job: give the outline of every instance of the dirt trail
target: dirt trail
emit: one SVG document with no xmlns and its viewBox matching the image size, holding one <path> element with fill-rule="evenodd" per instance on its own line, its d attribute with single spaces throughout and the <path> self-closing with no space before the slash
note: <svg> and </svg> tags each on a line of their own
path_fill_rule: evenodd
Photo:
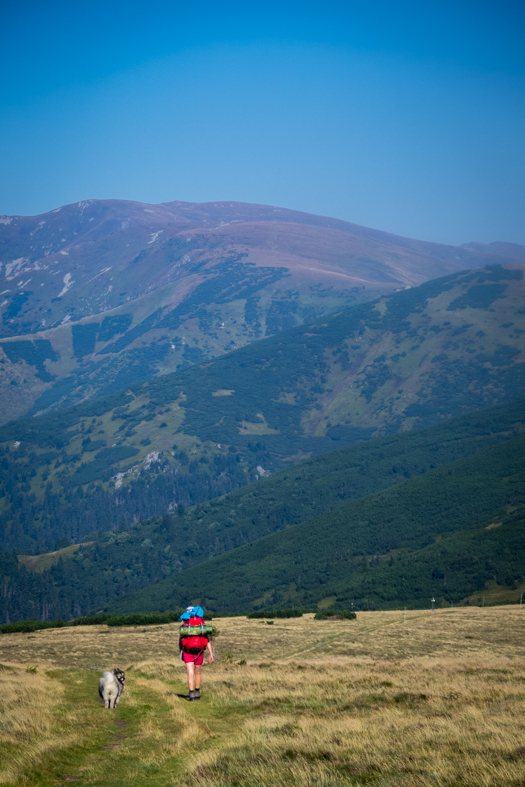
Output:
<svg viewBox="0 0 525 787">
<path fill-rule="evenodd" d="M 128 726 L 128 722 L 123 719 L 117 719 L 113 722 L 117 728 L 117 731 L 111 743 L 110 743 L 104 747 L 104 751 L 110 751 L 114 750 L 120 746 L 125 741 L 126 737 L 125 731 Z"/>
</svg>

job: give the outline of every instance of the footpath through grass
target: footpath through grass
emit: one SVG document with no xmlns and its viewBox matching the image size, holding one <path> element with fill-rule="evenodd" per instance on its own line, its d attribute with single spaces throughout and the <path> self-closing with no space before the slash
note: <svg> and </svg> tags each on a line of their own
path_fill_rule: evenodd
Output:
<svg viewBox="0 0 525 787">
<path fill-rule="evenodd" d="M 461 609 L 407 613 L 367 613 L 355 621 L 323 622 L 316 627 L 310 618 L 275 622 L 270 628 L 264 620 L 224 619 L 216 642 L 219 661 L 204 670 L 202 701 L 188 703 L 183 668 L 173 656 L 170 626 L 150 633 L 132 629 L 121 631 L 110 644 L 104 633 L 70 628 L 52 643 L 52 632 L 40 632 L 38 636 L 2 635 L 0 641 L 0 784 L 16 787 L 54 787 L 71 783 L 125 787 L 198 784 L 213 787 L 260 785 L 295 787 L 366 784 L 401 787 L 480 787 L 524 787 L 525 765 L 525 612 L 517 608 Z M 97 688 L 102 659 L 105 669 L 118 665 L 126 670 L 126 687 L 119 709 L 107 712 L 98 701 Z"/>
</svg>

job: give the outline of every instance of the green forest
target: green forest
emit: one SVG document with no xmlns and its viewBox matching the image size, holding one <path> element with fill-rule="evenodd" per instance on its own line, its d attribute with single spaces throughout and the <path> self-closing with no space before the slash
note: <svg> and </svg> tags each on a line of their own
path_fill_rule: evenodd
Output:
<svg viewBox="0 0 525 787">
<path fill-rule="evenodd" d="M 233 611 L 267 605 L 288 606 L 291 601 L 302 607 L 332 596 L 333 586 L 339 582 L 342 606 L 349 604 L 345 585 L 354 573 L 366 572 L 390 555 L 394 562 L 410 554 L 401 568 L 389 575 L 391 583 L 410 573 L 413 553 L 457 532 L 479 530 L 502 520 L 510 509 L 522 509 L 517 526 L 523 528 L 523 507 L 525 503 L 525 434 L 473 455 L 442 465 L 380 492 L 347 502 L 318 516 L 274 533 L 182 572 L 110 606 L 111 611 L 164 609 L 183 604 L 186 599 L 203 604 L 212 610 L 220 608 Z M 525 580 L 521 549 L 509 562 L 512 582 Z M 494 528 L 494 540 L 511 549 L 515 539 L 505 540 L 514 530 L 511 520 L 510 527 Z M 453 602 L 460 600 L 452 571 L 447 589 L 441 588 L 443 597 Z M 403 599 L 401 591 L 389 584 L 388 604 L 399 605 Z M 480 571 L 478 576 L 486 576 L 481 586 L 474 584 L 469 592 L 481 589 L 499 568 L 488 577 Z M 415 597 L 410 602 L 416 606 L 424 601 Z M 380 588 L 375 593 L 379 602 L 382 592 Z M 340 602 L 338 592 L 333 603 Z"/>
<path fill-rule="evenodd" d="M 313 606 L 332 594 L 331 585 L 363 569 L 376 570 L 384 554 L 398 550 L 416 551 L 451 530 L 468 530 L 473 524 L 482 527 L 486 517 L 508 505 L 518 505 L 523 487 L 501 484 L 498 467 L 518 475 L 523 463 L 522 436 L 525 432 L 525 400 L 518 400 L 432 427 L 360 443 L 325 454 L 211 501 L 138 523 L 133 527 L 93 533 L 78 548 L 60 544 L 60 551 L 33 564 L 10 551 L 0 555 L 0 574 L 4 588 L 0 622 L 37 618 L 66 620 L 106 609 L 129 612 L 185 607 L 187 594 L 213 611 L 243 611 L 274 606 Z M 348 606 L 344 590 L 336 591 L 337 607 Z M 239 596 L 237 582 L 252 589 L 248 595 Z M 308 554 L 317 556 L 313 565 L 308 562 Z M 443 506 L 443 497 L 457 502 Z M 207 594 L 201 598 L 200 584 Z M 396 603 L 387 595 L 385 603 Z"/>
</svg>

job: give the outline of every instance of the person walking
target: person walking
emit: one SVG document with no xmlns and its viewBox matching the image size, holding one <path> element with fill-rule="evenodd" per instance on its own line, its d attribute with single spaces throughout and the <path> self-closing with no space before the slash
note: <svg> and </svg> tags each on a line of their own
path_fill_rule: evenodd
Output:
<svg viewBox="0 0 525 787">
<path fill-rule="evenodd" d="M 181 657 L 186 665 L 190 701 L 198 700 L 202 697 L 200 691 L 201 683 L 201 667 L 203 663 L 206 648 L 209 652 L 209 664 L 213 663 L 214 659 L 213 649 L 208 636 L 204 631 L 205 622 L 203 609 L 199 606 L 194 607 L 188 607 L 187 611 L 180 616 L 180 620 L 183 626 L 188 626 L 188 635 L 181 635 L 179 641 L 179 647 L 181 651 Z M 194 635 L 190 627 L 201 629 L 199 635 Z"/>
</svg>

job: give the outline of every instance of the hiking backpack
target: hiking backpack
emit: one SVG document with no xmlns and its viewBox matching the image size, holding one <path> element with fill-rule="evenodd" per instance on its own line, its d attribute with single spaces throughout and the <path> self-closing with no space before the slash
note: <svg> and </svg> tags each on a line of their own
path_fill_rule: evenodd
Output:
<svg viewBox="0 0 525 787">
<path fill-rule="evenodd" d="M 189 620 L 182 625 L 180 631 L 180 639 L 181 649 L 186 653 L 190 655 L 200 655 L 206 649 L 209 639 L 208 633 L 211 627 L 206 625 L 203 618 L 192 616 Z"/>
</svg>

